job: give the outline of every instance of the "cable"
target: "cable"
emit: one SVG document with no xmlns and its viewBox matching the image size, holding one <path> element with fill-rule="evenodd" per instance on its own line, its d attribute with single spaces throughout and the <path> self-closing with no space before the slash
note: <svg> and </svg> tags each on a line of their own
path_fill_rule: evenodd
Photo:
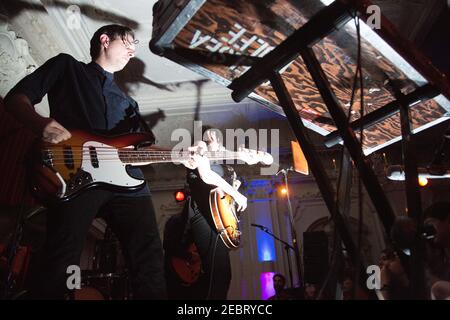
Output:
<svg viewBox="0 0 450 320">
<path fill-rule="evenodd" d="M 215 257 L 216 250 L 218 241 L 218 237 L 219 238 L 221 233 L 225 231 L 223 229 L 221 232 L 217 233 L 215 240 L 215 243 L 213 249 L 213 253 L 211 259 L 211 268 L 210 273 L 209 286 L 207 295 L 206 300 L 209 300 L 210 298 L 212 286 L 212 282 L 214 273 Z"/>
<path fill-rule="evenodd" d="M 361 103 L 360 107 L 361 119 L 364 112 L 363 105 L 364 97 L 362 72 L 361 45 L 361 40 L 359 22 L 359 18 L 356 13 L 352 12 L 352 17 L 354 18 L 357 35 L 357 65 L 355 71 L 349 107 L 346 120 L 346 126 L 348 126 L 350 122 L 356 91 L 356 85 L 358 81 L 358 77 L 359 75 L 360 95 Z M 337 242 L 337 231 L 335 225 L 333 237 L 333 251 L 329 270 L 321 287 L 317 296 L 317 300 L 321 297 L 323 292 L 329 281 L 337 260 L 337 251 L 340 246 Z M 338 206 L 341 183 L 345 148 L 342 148 L 340 169 L 338 174 L 335 203 L 335 207 L 331 215 L 331 220 L 334 221 L 334 218 L 338 210 Z M 363 125 L 361 122 L 361 132 L 360 141 L 362 146 L 363 140 Z M 360 199 L 362 198 L 361 179 L 359 179 L 359 185 Z M 361 200 L 360 203 L 360 222 L 361 224 L 362 218 Z M 360 249 L 360 246 L 358 242 L 358 253 Z M 359 265 L 359 254 L 358 257 L 357 255 Z"/>
<path fill-rule="evenodd" d="M 362 245 L 363 214 L 363 194 L 361 177 L 358 170 L 358 210 L 359 208 L 358 221 L 357 250 L 358 254 L 356 258 L 356 264 L 353 268 L 358 271 L 361 261 L 360 253 Z M 359 71 L 360 93 L 360 119 L 362 119 L 364 115 L 364 90 L 362 68 L 361 45 L 360 22 L 358 17 L 355 22 L 357 32 L 358 42 L 358 61 Z M 357 287 L 359 276 L 359 272 L 355 272 L 353 282 L 354 284 L 352 293 L 354 300 L 356 296 Z M 361 148 L 363 148 L 364 140 L 364 124 L 361 120 L 360 135 L 360 142 Z M 358 169 L 361 163 L 356 163 Z"/>
</svg>

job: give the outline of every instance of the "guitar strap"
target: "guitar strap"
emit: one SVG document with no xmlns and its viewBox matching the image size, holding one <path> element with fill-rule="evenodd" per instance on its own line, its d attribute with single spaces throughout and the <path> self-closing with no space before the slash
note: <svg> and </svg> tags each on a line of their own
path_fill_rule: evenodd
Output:
<svg viewBox="0 0 450 320">
<path fill-rule="evenodd" d="M 136 107 L 136 113 L 139 119 L 139 124 L 140 122 L 141 127 L 145 132 L 153 134 L 150 128 L 146 122 L 143 118 L 138 109 Z"/>
<path fill-rule="evenodd" d="M 192 199 L 190 195 L 189 195 L 186 200 L 182 215 L 183 215 L 184 229 L 183 227 L 182 241 L 181 241 L 183 245 L 187 245 L 190 241 L 191 223 L 191 219 L 195 214 L 197 208 L 194 208 L 193 205 L 196 207 L 195 203 Z"/>
<path fill-rule="evenodd" d="M 135 113 L 137 117 L 139 122 L 140 128 L 143 132 L 150 134 L 152 137 L 152 144 L 154 144 L 156 139 L 153 133 L 148 125 L 142 116 L 139 109 L 137 102 L 133 101 L 135 100 L 130 100 L 130 103 L 133 107 Z"/>
</svg>

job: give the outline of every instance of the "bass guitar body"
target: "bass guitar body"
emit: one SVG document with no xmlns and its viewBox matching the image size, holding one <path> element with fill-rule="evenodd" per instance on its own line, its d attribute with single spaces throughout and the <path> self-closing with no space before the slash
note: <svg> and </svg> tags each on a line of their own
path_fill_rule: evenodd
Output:
<svg viewBox="0 0 450 320">
<path fill-rule="evenodd" d="M 132 162 L 133 165 L 139 165 L 138 153 L 131 154 L 127 150 L 133 150 L 149 141 L 150 136 L 142 133 L 129 134 L 113 137 L 105 137 L 91 134 L 81 131 L 71 131 L 72 137 L 68 140 L 58 144 L 51 144 L 43 142 L 37 143 L 34 148 L 31 159 L 31 180 L 33 192 L 44 202 L 65 201 L 70 200 L 89 188 L 99 187 L 117 191 L 135 191 L 145 186 L 145 180 L 132 177 L 127 173 L 127 166 Z M 141 164 L 148 164 L 143 160 Z M 129 160 L 132 156 L 133 161 Z"/>
</svg>

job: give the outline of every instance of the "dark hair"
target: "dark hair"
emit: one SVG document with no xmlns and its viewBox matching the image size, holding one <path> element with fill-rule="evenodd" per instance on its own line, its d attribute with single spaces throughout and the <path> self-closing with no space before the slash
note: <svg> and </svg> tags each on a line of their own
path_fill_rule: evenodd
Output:
<svg viewBox="0 0 450 320">
<path fill-rule="evenodd" d="M 203 125 L 202 128 L 202 136 L 201 138 L 203 142 L 205 138 L 205 133 L 208 131 L 215 132 L 216 134 L 216 136 L 219 140 L 219 137 L 223 138 L 223 136 L 220 130 L 217 128 L 210 125 Z"/>
<path fill-rule="evenodd" d="M 212 130 L 215 128 L 209 125 L 203 125 L 201 129 L 202 129 L 202 139 L 203 137 L 208 130 Z"/>
<path fill-rule="evenodd" d="M 90 41 L 90 53 L 92 60 L 97 59 L 100 53 L 101 46 L 100 37 L 102 34 L 106 34 L 111 40 L 113 40 L 120 36 L 122 40 L 125 40 L 128 35 L 132 36 L 134 40 L 134 32 L 128 27 L 120 25 L 114 24 L 110 24 L 112 25 L 107 25 L 100 28 L 95 32 Z"/>
<path fill-rule="evenodd" d="M 397 253 L 396 252 L 395 248 L 392 246 L 388 246 L 380 252 L 385 255 L 387 259 L 394 259 Z"/>
<path fill-rule="evenodd" d="M 390 233 L 391 238 L 396 249 L 397 248 L 403 250 L 411 247 L 415 240 L 417 231 L 417 224 L 416 220 L 408 216 L 397 216 L 391 228 Z"/>
<path fill-rule="evenodd" d="M 280 277 L 284 282 L 286 282 L 286 278 L 284 277 L 285 276 L 279 273 L 275 273 L 277 274 L 274 274 L 273 279 L 276 277 Z"/>
<path fill-rule="evenodd" d="M 424 214 L 425 218 L 435 218 L 441 221 L 445 220 L 450 214 L 450 202 L 438 202 L 431 205 L 425 210 Z"/>
</svg>

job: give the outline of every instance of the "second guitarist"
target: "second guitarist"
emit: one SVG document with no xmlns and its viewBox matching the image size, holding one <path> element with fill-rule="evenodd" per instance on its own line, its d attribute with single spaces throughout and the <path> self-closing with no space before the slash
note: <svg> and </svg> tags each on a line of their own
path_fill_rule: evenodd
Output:
<svg viewBox="0 0 450 320">
<path fill-rule="evenodd" d="M 209 198 L 211 190 L 218 187 L 224 192 L 230 195 L 234 199 L 238 211 L 242 211 L 246 209 L 247 205 L 247 198 L 239 192 L 233 187 L 233 183 L 236 179 L 236 174 L 231 166 L 211 163 L 206 157 L 199 156 L 194 156 L 195 165 L 194 163 L 195 170 L 188 170 L 187 175 L 187 180 L 190 190 L 191 198 L 188 202 L 187 212 L 188 226 L 190 233 L 201 258 L 202 272 L 200 276 L 199 283 L 196 287 L 196 293 L 199 299 L 216 300 L 226 300 L 231 280 L 231 265 L 230 261 L 229 250 L 220 238 L 211 215 L 210 208 Z M 203 136 L 205 141 L 199 143 L 199 147 L 211 151 L 217 151 L 224 147 L 218 141 L 215 129 L 205 128 Z"/>
</svg>

